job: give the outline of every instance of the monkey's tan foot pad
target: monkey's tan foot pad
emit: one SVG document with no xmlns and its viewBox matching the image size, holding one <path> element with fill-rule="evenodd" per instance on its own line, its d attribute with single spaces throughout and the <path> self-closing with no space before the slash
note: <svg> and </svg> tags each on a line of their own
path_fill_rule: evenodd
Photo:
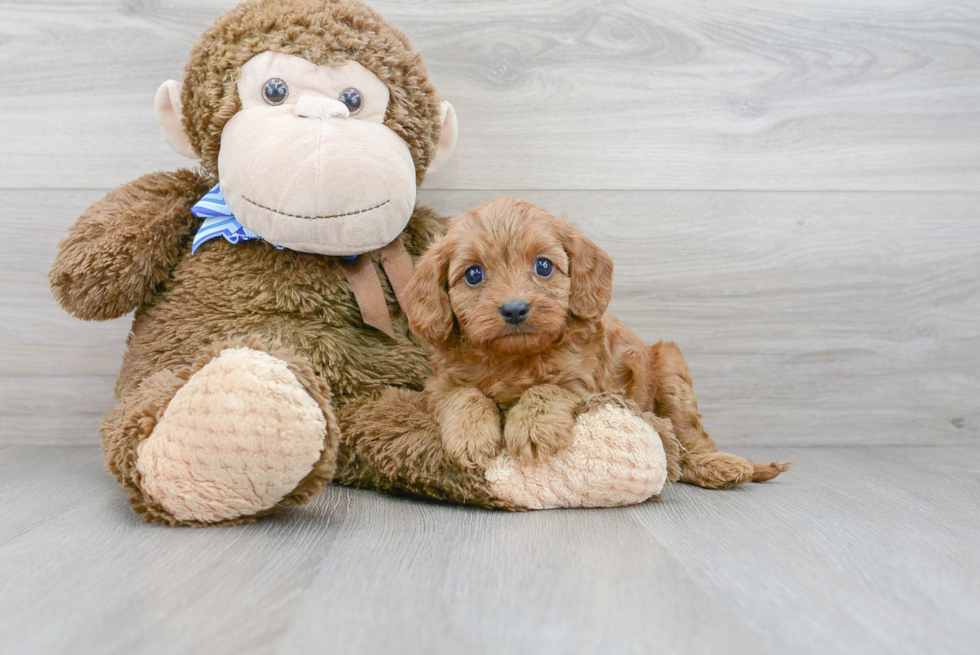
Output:
<svg viewBox="0 0 980 655">
<path fill-rule="evenodd" d="M 547 461 L 527 466 L 506 454 L 497 458 L 485 473 L 493 494 L 517 507 L 529 509 L 624 506 L 643 502 L 660 494 L 667 480 L 667 460 L 660 437 L 653 427 L 632 411 L 611 404 L 599 407 L 579 416 L 575 426 L 575 438 L 572 444 Z"/>
<path fill-rule="evenodd" d="M 272 508 L 299 485 L 319 461 L 328 427 L 324 413 L 283 361 L 263 352 L 242 347 L 226 349 L 192 376 L 170 402 L 150 436 L 138 446 L 137 466 L 145 492 L 179 520 L 211 523 L 251 515 Z"/>
</svg>

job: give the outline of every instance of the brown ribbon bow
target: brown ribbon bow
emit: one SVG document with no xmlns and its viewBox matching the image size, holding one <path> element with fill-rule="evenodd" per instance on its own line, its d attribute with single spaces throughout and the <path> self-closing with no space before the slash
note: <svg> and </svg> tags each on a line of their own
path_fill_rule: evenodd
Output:
<svg viewBox="0 0 980 655">
<path fill-rule="evenodd" d="M 393 242 L 377 250 L 365 253 L 350 261 L 341 260 L 341 267 L 352 289 L 364 323 L 378 329 L 394 339 L 395 334 L 381 282 L 374 264 L 374 258 L 379 259 L 386 274 L 400 306 L 405 312 L 404 291 L 414 271 L 414 263 L 401 240 L 396 238 Z"/>
</svg>

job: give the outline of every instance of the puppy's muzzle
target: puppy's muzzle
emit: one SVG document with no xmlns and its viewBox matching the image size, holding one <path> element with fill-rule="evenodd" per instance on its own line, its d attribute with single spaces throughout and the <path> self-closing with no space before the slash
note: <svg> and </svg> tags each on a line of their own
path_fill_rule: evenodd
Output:
<svg viewBox="0 0 980 655">
<path fill-rule="evenodd" d="M 521 324 L 527 318 L 530 308 L 529 304 L 525 301 L 521 299 L 510 299 L 501 305 L 499 311 L 507 323 L 515 326 Z"/>
</svg>

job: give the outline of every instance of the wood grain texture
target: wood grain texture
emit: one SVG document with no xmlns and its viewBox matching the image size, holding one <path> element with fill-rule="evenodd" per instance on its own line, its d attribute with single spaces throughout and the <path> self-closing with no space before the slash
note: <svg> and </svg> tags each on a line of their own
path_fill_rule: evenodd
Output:
<svg viewBox="0 0 980 655">
<path fill-rule="evenodd" d="M 428 182 L 433 189 L 597 189 L 979 190 L 980 186 L 980 5 L 920 0 L 814 0 L 803 5 L 791 0 L 745 0 L 706 4 L 672 0 L 537 0 L 517 3 L 480 0 L 378 0 L 372 4 L 407 32 L 426 57 L 437 89 L 457 107 L 462 132 L 454 160 Z M 0 188 L 109 188 L 148 170 L 174 168 L 184 161 L 167 148 L 154 121 L 152 102 L 157 85 L 179 75 L 188 51 L 203 29 L 235 0 L 0 1 L 0 55 L 6 84 L 18 92 L 0 95 Z"/>
<path fill-rule="evenodd" d="M 626 511 L 683 561 L 684 569 L 715 600 L 741 619 L 752 633 L 790 653 L 972 653 L 980 639 L 980 515 L 975 510 L 980 494 L 980 450 L 973 448 L 922 448 L 822 449 L 783 450 L 779 456 L 795 459 L 796 466 L 779 483 L 714 495 L 682 485 L 663 507 L 640 506 Z M 745 455 L 766 460 L 768 450 L 748 450 Z"/>
<path fill-rule="evenodd" d="M 283 640 L 283 652 L 300 653 L 326 650 L 345 653 L 503 653 L 523 655 L 546 653 L 774 653 L 761 638 L 748 634 L 736 615 L 723 610 L 688 577 L 676 555 L 664 549 L 638 524 L 615 512 L 501 514 L 356 496 L 338 522 L 333 550 L 296 604 L 296 615 Z"/>
<path fill-rule="evenodd" d="M 623 509 L 504 513 L 432 504 L 332 486 L 310 506 L 250 526 L 195 530 L 142 525 L 125 505 L 122 494 L 102 469 L 97 448 L 0 447 L 0 653 L 285 653 L 308 652 L 541 653 L 650 652 L 973 654 L 980 630 L 980 449 L 965 447 L 756 449 L 746 456 L 796 460 L 795 469 L 772 483 L 715 493 L 682 485 L 669 488 L 664 501 Z"/>
<path fill-rule="evenodd" d="M 980 425 L 980 223 L 976 219 L 976 194 L 596 192 L 512 192 L 575 219 L 617 262 L 612 310 L 647 341 L 675 340 L 688 358 L 709 431 L 724 445 L 977 443 Z M 65 314 L 51 299 L 45 278 L 56 244 L 72 221 L 101 192 L 61 191 L 48 193 L 0 192 L 12 239 L 0 242 L 0 322 L 0 443 L 96 443 L 99 416 L 112 405 L 111 390 L 124 348 L 129 319 L 87 324 Z M 421 200 L 453 216 L 496 195 L 493 191 L 425 192 Z M 32 227 L 41 223 L 50 228 L 39 235 Z"/>
</svg>

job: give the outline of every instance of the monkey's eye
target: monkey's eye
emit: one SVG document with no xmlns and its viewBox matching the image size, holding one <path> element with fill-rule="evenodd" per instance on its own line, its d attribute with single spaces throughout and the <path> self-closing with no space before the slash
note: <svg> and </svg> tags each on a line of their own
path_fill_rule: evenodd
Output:
<svg viewBox="0 0 980 655">
<path fill-rule="evenodd" d="M 288 86 L 281 78 L 271 78 L 265 82 L 262 93 L 264 101 L 271 105 L 280 105 L 285 101 L 288 96 Z"/>
<path fill-rule="evenodd" d="M 472 287 L 478 286 L 484 279 L 484 272 L 481 266 L 477 265 L 474 265 L 465 271 L 464 278 L 466 284 Z"/>
<path fill-rule="evenodd" d="M 355 88 L 348 88 L 341 92 L 339 99 L 342 103 L 346 105 L 351 115 L 358 113 L 362 107 L 362 100 L 360 92 Z"/>
<path fill-rule="evenodd" d="M 540 256 L 535 262 L 535 272 L 538 276 L 546 279 L 551 277 L 554 272 L 554 264 L 548 259 Z"/>
</svg>

